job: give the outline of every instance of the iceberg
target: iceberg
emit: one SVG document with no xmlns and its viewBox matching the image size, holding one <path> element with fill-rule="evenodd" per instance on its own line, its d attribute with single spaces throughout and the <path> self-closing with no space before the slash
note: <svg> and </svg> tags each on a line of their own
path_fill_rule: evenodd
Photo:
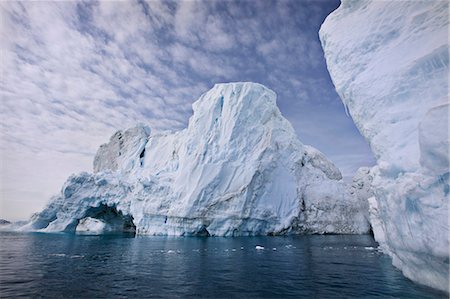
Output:
<svg viewBox="0 0 450 299">
<path fill-rule="evenodd" d="M 360 205 L 360 211 L 363 212 L 366 219 L 370 219 L 369 207 L 369 203 L 368 199 L 374 196 L 372 187 L 373 175 L 371 172 L 371 168 L 367 167 L 360 167 L 356 172 L 349 187 L 350 196 L 354 197 Z"/>
<path fill-rule="evenodd" d="M 143 125 L 115 133 L 108 142 L 100 147 L 94 159 L 94 172 L 72 175 L 65 183 L 59 195 L 55 196 L 41 212 L 33 216 L 30 222 L 22 228 L 47 232 L 64 231 L 133 231 L 141 235 L 220 236 L 275 235 L 307 233 L 337 233 L 354 234 L 367 233 L 370 228 L 364 205 L 350 194 L 339 170 L 317 149 L 303 144 L 299 141 L 291 125 L 281 114 L 276 104 L 276 94 L 262 85 L 254 83 L 230 83 L 216 85 L 193 104 L 193 113 L 186 129 L 176 132 L 155 133 Z"/>
<path fill-rule="evenodd" d="M 79 223 L 76 228 L 76 232 L 78 233 L 95 234 L 102 234 L 108 231 L 107 224 L 107 223 L 101 220 L 89 217 L 88 217 L 81 219 Z"/>
<path fill-rule="evenodd" d="M 449 111 L 448 88 L 449 61 L 448 32 L 448 1 L 358 1 L 342 0 L 341 6 L 327 17 L 320 29 L 320 37 L 330 75 L 338 93 L 362 135 L 366 138 L 377 160 L 377 165 L 370 171 L 373 196 L 369 196 L 370 220 L 375 237 L 383 251 L 392 257 L 393 264 L 403 272 L 405 276 L 419 283 L 449 292 L 449 247 L 448 212 L 449 190 L 449 160 L 448 115 Z"/>
</svg>

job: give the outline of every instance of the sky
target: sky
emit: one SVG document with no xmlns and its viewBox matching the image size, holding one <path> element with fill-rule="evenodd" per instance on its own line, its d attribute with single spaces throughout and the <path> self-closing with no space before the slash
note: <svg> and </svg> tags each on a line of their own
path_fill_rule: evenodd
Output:
<svg viewBox="0 0 450 299">
<path fill-rule="evenodd" d="M 217 1 L 121 1 L 1 2 L 1 32 L 0 179 L 0 218 L 11 220 L 25 219 L 42 209 L 52 195 L 56 195 L 69 175 L 83 171 L 92 171 L 93 158 L 98 147 L 107 141 L 114 132 L 142 123 L 147 124 L 155 131 L 168 130 L 179 130 L 185 127 L 192 113 L 191 104 L 216 83 L 243 81 L 251 81 L 263 84 L 277 93 L 277 103 L 282 113 L 293 125 L 300 140 L 319 149 L 340 168 L 345 178 L 349 179 L 358 167 L 374 165 L 374 159 L 368 146 L 345 111 L 328 74 L 318 35 L 320 25 L 328 14 L 339 6 L 339 1 L 329 0 L 319 1 L 287 0 Z"/>
</svg>

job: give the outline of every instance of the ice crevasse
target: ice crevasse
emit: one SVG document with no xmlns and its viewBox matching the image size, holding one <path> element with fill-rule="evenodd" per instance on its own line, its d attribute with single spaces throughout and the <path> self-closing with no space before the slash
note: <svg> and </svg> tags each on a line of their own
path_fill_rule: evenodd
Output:
<svg viewBox="0 0 450 299">
<path fill-rule="evenodd" d="M 177 132 L 154 133 L 147 127 L 142 125 L 115 133 L 108 142 L 100 147 L 94 160 L 94 172 L 74 175 L 67 180 L 60 194 L 54 197 L 43 211 L 33 216 L 30 222 L 23 228 L 48 232 L 57 231 L 100 232 L 119 231 L 134 231 L 138 234 L 156 235 L 233 236 L 302 233 L 366 233 L 369 229 L 365 203 L 350 195 L 339 171 L 321 152 L 300 142 L 291 125 L 281 114 L 276 104 L 276 94 L 258 83 L 229 83 L 216 85 L 193 104 L 193 114 L 186 129 Z"/>
<path fill-rule="evenodd" d="M 394 265 L 403 271 L 404 275 L 417 282 L 448 292 L 449 288 L 449 239 L 448 220 L 449 180 L 448 131 L 449 99 L 448 95 L 449 63 L 448 30 L 449 22 L 447 1 L 360 1 L 342 0 L 341 6 L 327 17 L 320 30 L 320 36 L 329 72 L 337 91 L 359 130 L 369 143 L 377 161 L 377 165 L 371 170 L 373 195 L 370 199 L 370 218 L 375 237 L 385 252 L 392 257 Z"/>
</svg>

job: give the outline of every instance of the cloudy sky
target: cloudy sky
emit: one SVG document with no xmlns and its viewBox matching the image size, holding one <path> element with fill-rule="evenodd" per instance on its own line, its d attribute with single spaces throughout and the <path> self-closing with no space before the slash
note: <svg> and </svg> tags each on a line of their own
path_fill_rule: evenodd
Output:
<svg viewBox="0 0 450 299">
<path fill-rule="evenodd" d="M 1 192 L 0 217 L 13 220 L 23 219 L 42 208 L 51 195 L 58 193 L 65 179 L 72 173 L 91 170 L 93 157 L 99 145 L 106 142 L 114 131 L 132 126 L 138 122 L 149 124 L 155 130 L 177 130 L 185 127 L 192 112 L 190 105 L 216 82 L 251 81 L 262 83 L 278 94 L 278 104 L 285 117 L 291 121 L 301 141 L 314 146 L 323 152 L 349 177 L 360 166 L 373 164 L 373 158 L 368 147 L 345 112 L 328 75 L 318 36 L 318 30 L 325 17 L 339 5 L 339 1 L 269 1 L 256 0 L 252 1 L 173 1 L 35 2 L 1 2 L 1 95 L 0 116 Z"/>
</svg>

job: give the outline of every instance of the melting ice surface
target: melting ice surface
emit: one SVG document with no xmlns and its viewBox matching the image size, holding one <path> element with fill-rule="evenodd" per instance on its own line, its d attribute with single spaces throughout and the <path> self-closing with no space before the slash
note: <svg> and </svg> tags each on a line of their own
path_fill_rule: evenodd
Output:
<svg viewBox="0 0 450 299">
<path fill-rule="evenodd" d="M 449 183 L 449 113 L 448 81 L 449 77 L 448 15 L 449 1 L 355 1 L 343 0 L 341 6 L 327 17 L 320 30 L 320 35 L 329 71 L 337 91 L 362 135 L 367 139 L 377 160 L 377 165 L 370 170 L 374 197 L 370 198 L 370 219 L 376 239 L 385 252 L 391 256 L 394 264 L 408 277 L 420 283 L 449 292 L 449 230 L 448 223 Z"/>
<path fill-rule="evenodd" d="M 446 298 L 445 294 L 423 286 L 415 284 L 403 276 L 400 271 L 393 267 L 388 256 L 378 252 L 376 244 L 369 235 L 322 235 L 287 237 L 238 237 L 232 238 L 174 237 L 128 237 L 124 235 L 103 235 L 99 236 L 66 234 L 12 233 L 0 232 L 0 298 L 21 296 L 51 298 L 116 298 L 120 297 L 141 298 L 183 298 L 190 297 L 213 298 L 408 298 Z M 265 250 L 257 250 L 256 245 L 264 246 Z"/>
</svg>

